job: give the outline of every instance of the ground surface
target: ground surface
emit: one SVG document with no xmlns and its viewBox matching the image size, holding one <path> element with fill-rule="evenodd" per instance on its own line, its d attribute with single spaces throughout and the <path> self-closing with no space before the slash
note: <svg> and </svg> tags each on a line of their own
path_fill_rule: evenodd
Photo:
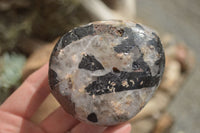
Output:
<svg viewBox="0 0 200 133">
<path fill-rule="evenodd" d="M 160 34 L 167 32 L 176 36 L 179 40 L 184 40 L 187 45 L 195 52 L 196 60 L 197 62 L 194 70 L 190 76 L 187 81 L 182 87 L 168 109 L 169 112 L 173 115 L 175 119 L 175 123 L 171 130 L 171 133 L 200 133 L 200 103 L 199 105 L 200 97 L 200 45 L 199 47 L 200 41 L 200 0 L 167 0 L 163 1 L 157 0 L 137 0 L 137 15 L 139 20 L 144 23 L 156 29 Z"/>
</svg>

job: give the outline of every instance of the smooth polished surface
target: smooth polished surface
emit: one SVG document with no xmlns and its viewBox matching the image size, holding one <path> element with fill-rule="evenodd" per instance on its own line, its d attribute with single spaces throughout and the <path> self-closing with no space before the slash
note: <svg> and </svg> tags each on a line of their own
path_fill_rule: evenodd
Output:
<svg viewBox="0 0 200 133">
<path fill-rule="evenodd" d="M 152 96 L 159 84 L 164 70 L 165 60 L 163 48 L 159 38 L 154 31 L 140 24 L 128 21 L 98 21 L 74 29 L 61 37 L 54 49 L 50 60 L 49 79 L 52 93 L 67 112 L 71 114 L 76 118 L 82 121 L 98 125 L 114 125 L 128 120 L 135 116 L 145 105 Z"/>
</svg>

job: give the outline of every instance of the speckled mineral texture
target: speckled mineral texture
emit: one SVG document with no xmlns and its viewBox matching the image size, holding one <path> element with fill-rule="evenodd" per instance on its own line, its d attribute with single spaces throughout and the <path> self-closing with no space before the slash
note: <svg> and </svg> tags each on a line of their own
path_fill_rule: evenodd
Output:
<svg viewBox="0 0 200 133">
<path fill-rule="evenodd" d="M 158 36 L 150 29 L 140 24 L 128 21 L 98 21 L 100 22 L 95 22 L 76 28 L 63 35 L 57 43 L 51 55 L 49 71 L 49 79 L 51 90 L 53 94 L 65 110 L 79 120 L 98 125 L 114 125 L 128 120 L 135 116 L 145 105 L 152 96 L 159 84 L 164 70 L 165 61 L 164 52 Z"/>
</svg>

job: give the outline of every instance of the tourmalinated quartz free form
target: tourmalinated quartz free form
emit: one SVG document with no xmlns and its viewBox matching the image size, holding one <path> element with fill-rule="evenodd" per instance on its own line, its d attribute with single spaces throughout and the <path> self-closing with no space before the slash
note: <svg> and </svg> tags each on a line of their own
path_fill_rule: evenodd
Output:
<svg viewBox="0 0 200 133">
<path fill-rule="evenodd" d="M 52 93 L 56 98 L 65 110 L 76 118 L 82 121 L 98 125 L 114 125 L 128 120 L 135 116 L 145 105 L 152 96 L 159 84 L 164 70 L 165 61 L 164 52 L 159 38 L 155 33 L 155 32 L 143 25 L 128 21 L 98 21 L 74 29 L 63 35 L 57 43 L 51 55 L 49 67 L 49 81 Z"/>
</svg>

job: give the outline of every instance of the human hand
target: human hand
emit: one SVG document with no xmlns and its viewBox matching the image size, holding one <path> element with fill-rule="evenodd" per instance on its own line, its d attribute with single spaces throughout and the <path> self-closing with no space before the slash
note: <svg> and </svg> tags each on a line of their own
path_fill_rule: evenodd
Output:
<svg viewBox="0 0 200 133">
<path fill-rule="evenodd" d="M 48 65 L 46 64 L 41 68 L 28 77 L 22 85 L 0 106 L 0 133 L 68 133 L 66 132 L 75 133 L 130 133 L 131 129 L 131 125 L 127 123 L 115 126 L 105 127 L 101 127 L 87 124 L 79 121 L 75 119 L 70 115 L 65 112 L 61 107 L 58 108 L 45 119 L 38 124 L 33 123 L 30 119 L 32 115 L 33 115 L 44 100 L 50 92 L 49 90 L 48 79 L 47 72 L 48 74 Z"/>
</svg>

